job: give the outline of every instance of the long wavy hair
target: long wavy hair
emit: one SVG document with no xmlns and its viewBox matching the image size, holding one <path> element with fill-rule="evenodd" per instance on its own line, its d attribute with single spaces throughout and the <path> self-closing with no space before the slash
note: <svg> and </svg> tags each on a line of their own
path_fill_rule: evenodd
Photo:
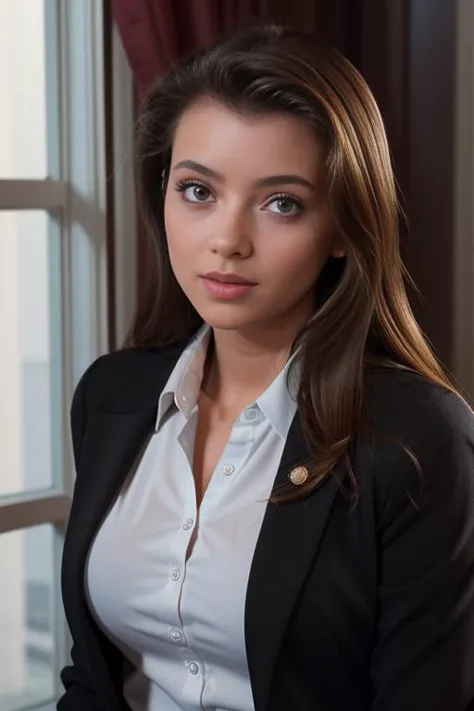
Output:
<svg viewBox="0 0 474 711">
<path fill-rule="evenodd" d="M 374 98 L 362 76 L 341 54 L 303 33 L 271 25 L 248 28 L 181 62 L 153 85 L 145 100 L 137 129 L 138 153 L 137 176 L 139 199 L 149 241 L 147 284 L 127 341 L 128 346 L 156 346 L 187 341 L 203 322 L 175 279 L 169 258 L 164 225 L 164 189 L 170 165 L 174 133 L 182 114 L 199 99 L 210 98 L 246 115 L 283 113 L 305 119 L 325 147 L 327 199 L 336 229 L 345 246 L 346 258 L 328 261 L 317 283 L 317 307 L 293 343 L 301 368 L 298 407 L 302 428 L 311 456 L 310 475 L 305 485 L 285 488 L 279 499 L 289 501 L 306 495 L 342 461 L 346 459 L 355 490 L 358 484 L 350 467 L 350 448 L 362 417 L 368 369 L 375 364 L 413 370 L 429 380 L 453 391 L 454 387 L 433 354 L 412 314 L 405 288 L 406 276 L 400 255 L 397 194 L 384 125 Z"/>
</svg>

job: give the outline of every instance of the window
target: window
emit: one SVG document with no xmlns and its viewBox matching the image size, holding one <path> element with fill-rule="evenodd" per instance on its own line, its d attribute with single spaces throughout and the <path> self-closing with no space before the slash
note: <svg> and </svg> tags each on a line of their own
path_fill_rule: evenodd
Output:
<svg viewBox="0 0 474 711">
<path fill-rule="evenodd" d="M 55 609 L 57 604 L 55 579 L 54 526 L 43 525 L 5 533 L 0 537 L 0 564 L 2 568 L 2 604 L 0 608 L 0 625 L 1 631 L 0 654 L 0 710 L 10 711 L 36 705 L 40 702 L 54 699 L 56 695 L 57 673 L 57 646 L 55 642 Z"/>
<path fill-rule="evenodd" d="M 79 376 L 96 356 L 107 350 L 106 217 L 105 186 L 103 4 L 94 0 L 27 0 L 0 0 L 0 515 L 0 568 L 2 572 L 2 598 L 0 608 L 0 711 L 17 711 L 52 705 L 60 693 L 59 670 L 67 661 L 68 643 L 59 590 L 59 571 L 63 534 L 67 520 L 74 475 L 68 425 L 70 399 Z"/>
</svg>

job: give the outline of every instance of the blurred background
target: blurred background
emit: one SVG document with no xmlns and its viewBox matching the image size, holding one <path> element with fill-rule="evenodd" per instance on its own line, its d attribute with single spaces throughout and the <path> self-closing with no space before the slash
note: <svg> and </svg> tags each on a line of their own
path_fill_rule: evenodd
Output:
<svg viewBox="0 0 474 711">
<path fill-rule="evenodd" d="M 0 711 L 51 710 L 60 693 L 59 670 L 67 660 L 69 644 L 59 591 L 59 564 L 74 477 L 67 417 L 74 387 L 87 365 L 100 354 L 121 346 L 141 292 L 147 257 L 135 204 L 133 182 L 134 126 L 141 99 L 152 81 L 183 53 L 207 44 L 225 32 L 255 19 L 279 21 L 330 39 L 360 70 L 373 90 L 385 120 L 407 223 L 402 230 L 403 257 L 420 293 L 411 292 L 414 311 L 436 351 L 470 399 L 474 394 L 474 9 L 472 0 L 0 0 Z"/>
</svg>

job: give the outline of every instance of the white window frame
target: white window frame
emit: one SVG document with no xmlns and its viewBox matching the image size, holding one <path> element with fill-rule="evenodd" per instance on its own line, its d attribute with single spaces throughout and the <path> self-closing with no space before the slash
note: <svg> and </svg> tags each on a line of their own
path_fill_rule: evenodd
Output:
<svg viewBox="0 0 474 711">
<path fill-rule="evenodd" d="M 61 309 L 61 362 L 58 399 L 57 424 L 61 431 L 62 459 L 58 467 L 62 477 L 51 489 L 0 497 L 0 534 L 43 524 L 53 524 L 55 531 L 55 572 L 58 579 L 63 536 L 68 517 L 74 479 L 74 471 L 68 422 L 70 404 L 74 388 L 82 372 L 98 356 L 108 350 L 107 305 L 107 256 L 106 217 L 104 49 L 103 35 L 104 31 L 103 3 L 96 0 L 46 0 L 46 26 L 48 35 L 47 68 L 50 88 L 49 105 L 56 105 L 58 110 L 47 116 L 48 131 L 60 136 L 59 151 L 49 155 L 50 178 L 42 180 L 0 179 L 0 210 L 22 210 L 41 209 L 61 213 L 61 275 L 63 303 Z M 66 625 L 63 619 L 56 641 L 58 671 L 55 698 L 62 693 L 58 669 L 67 662 L 69 647 Z M 54 608 L 61 611 L 62 606 L 58 588 Z"/>
</svg>

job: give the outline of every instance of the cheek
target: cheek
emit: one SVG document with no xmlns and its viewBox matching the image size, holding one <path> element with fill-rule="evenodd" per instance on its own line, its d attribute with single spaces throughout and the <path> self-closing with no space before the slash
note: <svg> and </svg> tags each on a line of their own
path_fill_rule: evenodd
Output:
<svg viewBox="0 0 474 711">
<path fill-rule="evenodd" d="M 179 246 L 180 236 L 183 238 L 186 231 L 186 221 L 183 217 L 183 213 L 179 210 L 175 204 L 175 199 L 173 195 L 170 199 L 167 195 L 165 202 L 164 219 L 165 229 L 168 241 L 169 247 Z"/>
<path fill-rule="evenodd" d="M 278 283 L 286 289 L 294 291 L 305 291 L 316 281 L 330 254 L 332 247 L 332 240 L 327 229 L 322 234 L 320 230 L 311 229 L 300 232 L 289 233 L 284 240 L 275 240 L 273 246 L 263 258 L 267 274 L 271 275 L 274 282 Z"/>
<path fill-rule="evenodd" d="M 164 220 L 169 254 L 171 263 L 174 271 L 179 273 L 192 261 L 192 257 L 198 246 L 198 241 L 196 231 L 193 227 L 193 224 L 185 210 L 181 209 L 181 205 L 175 203 L 176 199 L 174 195 L 165 201 Z"/>
</svg>

